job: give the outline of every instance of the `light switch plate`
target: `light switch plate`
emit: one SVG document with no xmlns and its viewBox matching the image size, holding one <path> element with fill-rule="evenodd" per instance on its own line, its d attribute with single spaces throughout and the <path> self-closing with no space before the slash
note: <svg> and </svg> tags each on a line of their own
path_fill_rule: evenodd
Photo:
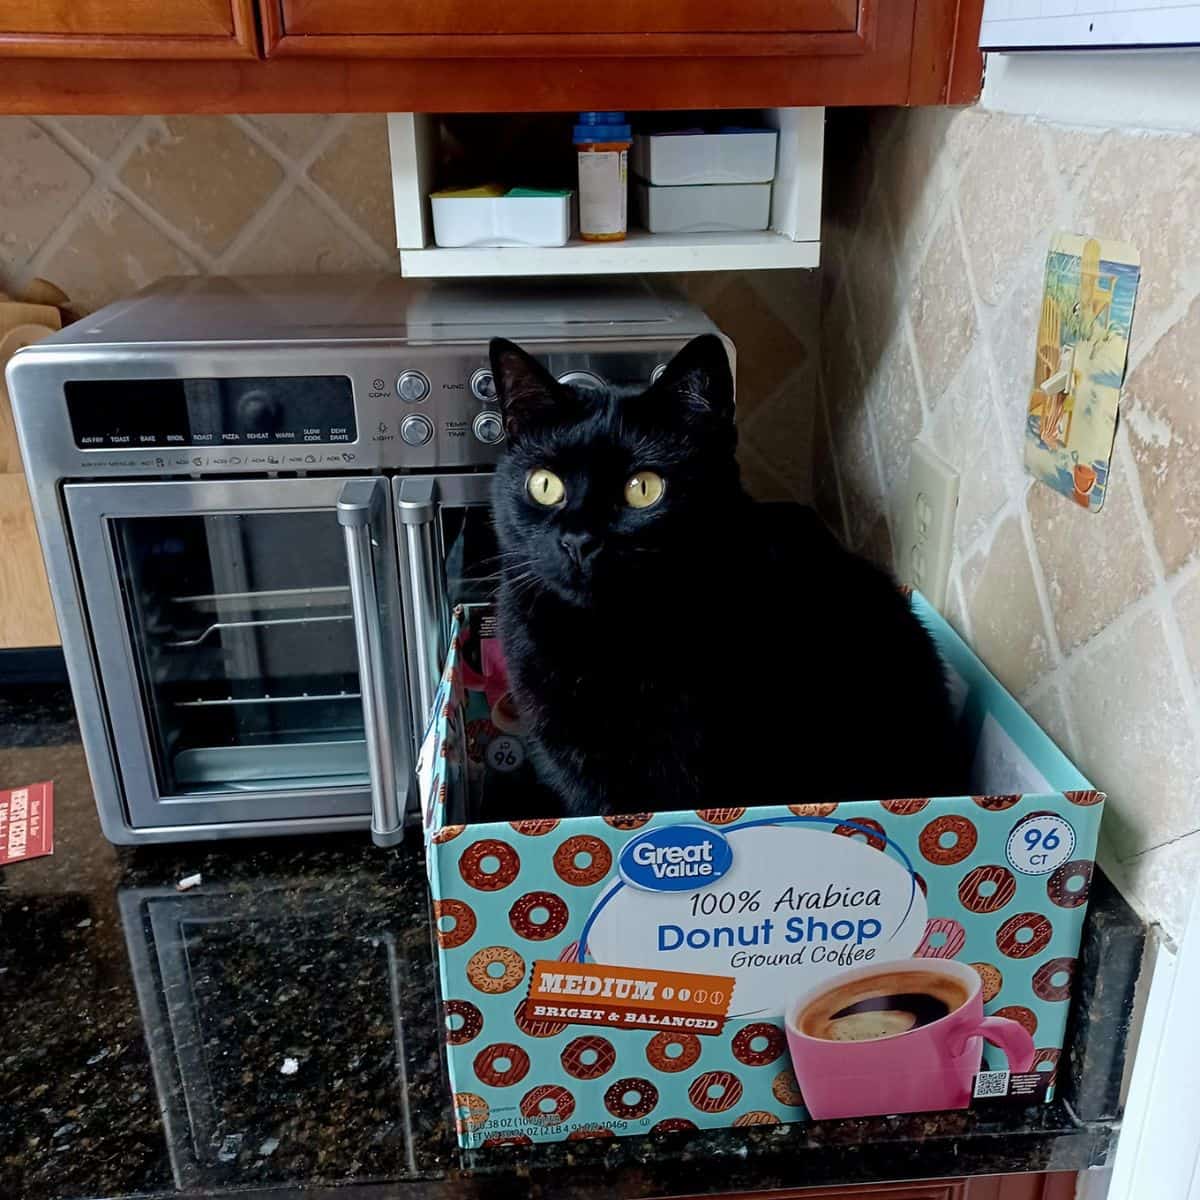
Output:
<svg viewBox="0 0 1200 1200">
<path fill-rule="evenodd" d="M 939 612 L 944 609 L 953 544 L 954 525 L 959 491 L 959 476 L 957 471 L 922 443 L 912 442 L 909 481 L 899 520 L 898 556 L 897 569 L 901 581 L 918 589 Z"/>
</svg>

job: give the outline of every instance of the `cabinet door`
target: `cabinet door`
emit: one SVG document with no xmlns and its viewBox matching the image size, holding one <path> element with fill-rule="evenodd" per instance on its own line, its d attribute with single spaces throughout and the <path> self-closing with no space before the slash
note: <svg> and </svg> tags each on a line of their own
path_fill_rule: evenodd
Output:
<svg viewBox="0 0 1200 1200">
<path fill-rule="evenodd" d="M 115 58 L 243 58 L 257 55 L 253 0 L 0 0 L 0 56 Z"/>
<path fill-rule="evenodd" d="M 641 57 L 698 54 L 755 55 L 855 53 L 867 31 L 871 10 L 880 0 L 743 0 L 735 5 L 714 0 L 577 0 L 572 4 L 546 0 L 263 0 L 263 23 L 269 53 L 399 56 L 434 54 L 445 57 L 529 56 Z"/>
<path fill-rule="evenodd" d="M 1034 1173 L 998 1176 L 985 1176 L 952 1180 L 803 1189 L 724 1195 L 719 1200 L 1070 1200 L 1074 1196 L 1076 1177 L 1072 1171 L 1041 1174 Z M 700 1200 L 696 1196 L 680 1200 Z"/>
</svg>

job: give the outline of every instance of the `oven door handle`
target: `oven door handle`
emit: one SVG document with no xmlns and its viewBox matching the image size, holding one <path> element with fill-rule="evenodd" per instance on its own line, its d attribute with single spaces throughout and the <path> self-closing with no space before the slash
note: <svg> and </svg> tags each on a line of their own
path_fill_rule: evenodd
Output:
<svg viewBox="0 0 1200 1200">
<path fill-rule="evenodd" d="M 411 616 L 415 647 L 418 699 L 422 714 L 431 714 L 442 671 L 447 640 L 445 583 L 436 540 L 437 483 L 433 478 L 404 478 L 399 487 L 397 510 L 405 541 L 405 559 L 412 602 Z"/>
<path fill-rule="evenodd" d="M 375 566 L 375 546 L 387 547 L 386 519 L 389 495 L 385 479 L 350 480 L 343 486 L 337 502 L 337 518 L 344 531 L 349 572 L 372 799 L 371 837 L 377 846 L 392 846 L 402 841 L 406 791 L 400 784 L 397 759 L 398 735 L 394 719 L 397 698 L 387 665 L 381 604 Z"/>
</svg>

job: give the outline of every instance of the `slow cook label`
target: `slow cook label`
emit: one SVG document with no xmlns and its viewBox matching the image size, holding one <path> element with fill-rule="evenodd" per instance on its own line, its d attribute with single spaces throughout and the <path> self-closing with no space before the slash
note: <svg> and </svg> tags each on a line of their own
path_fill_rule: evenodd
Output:
<svg viewBox="0 0 1200 1200">
<path fill-rule="evenodd" d="M 621 879 L 598 897 L 587 920 L 581 943 L 595 963 L 737 980 L 730 1016 L 782 1016 L 797 994 L 835 972 L 867 963 L 912 956 L 924 936 L 928 915 L 925 897 L 900 850 L 880 836 L 875 846 L 860 838 L 876 831 L 865 827 L 860 836 L 830 836 L 839 823 L 816 820 L 741 828 L 728 833 L 684 824 L 653 829 L 626 844 L 619 858 Z"/>
</svg>

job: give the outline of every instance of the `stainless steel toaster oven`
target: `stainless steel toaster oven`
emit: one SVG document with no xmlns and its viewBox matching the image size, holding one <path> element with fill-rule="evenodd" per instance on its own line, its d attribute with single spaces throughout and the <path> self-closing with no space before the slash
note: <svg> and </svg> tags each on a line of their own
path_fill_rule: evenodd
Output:
<svg viewBox="0 0 1200 1200">
<path fill-rule="evenodd" d="M 512 337 L 581 389 L 644 381 L 690 338 L 714 327 L 694 306 L 641 282 L 498 285 L 414 284 L 396 277 L 168 279 L 17 353 L 8 367 L 8 380 L 74 696 L 104 831 L 113 842 L 128 843 L 369 828 L 381 845 L 399 841 L 413 794 L 413 758 L 443 654 L 451 604 L 487 595 L 493 574 L 488 479 L 505 442 L 486 350 L 492 335 Z"/>
</svg>

